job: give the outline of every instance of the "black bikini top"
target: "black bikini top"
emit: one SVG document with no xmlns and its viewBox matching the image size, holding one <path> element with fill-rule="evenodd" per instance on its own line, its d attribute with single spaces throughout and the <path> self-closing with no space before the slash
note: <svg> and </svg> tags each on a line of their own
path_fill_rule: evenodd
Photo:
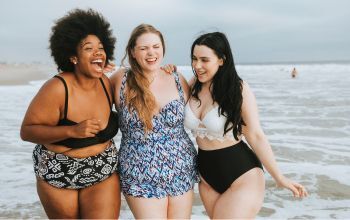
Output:
<svg viewBox="0 0 350 220">
<path fill-rule="evenodd" d="M 79 138 L 69 138 L 52 144 L 62 145 L 66 146 L 70 148 L 81 148 L 105 142 L 113 138 L 117 134 L 119 126 L 118 117 L 118 113 L 112 110 L 112 104 L 105 86 L 101 77 L 100 79 L 99 79 L 101 83 L 108 100 L 111 109 L 109 118 L 108 123 L 105 129 L 100 131 L 96 135 L 95 137 Z M 65 88 L 65 101 L 64 114 L 64 118 L 59 120 L 57 126 L 73 126 L 79 123 L 72 121 L 67 118 L 68 104 L 68 90 L 67 85 L 64 79 L 57 75 L 53 77 L 60 79 L 63 83 Z"/>
</svg>

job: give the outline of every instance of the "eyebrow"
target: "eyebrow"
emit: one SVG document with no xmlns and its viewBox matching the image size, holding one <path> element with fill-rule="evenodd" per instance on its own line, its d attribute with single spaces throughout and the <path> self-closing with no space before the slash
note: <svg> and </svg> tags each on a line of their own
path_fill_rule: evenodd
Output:
<svg viewBox="0 0 350 220">
<path fill-rule="evenodd" d="M 91 42 L 87 41 L 89 42 L 85 42 L 80 46 L 83 47 L 88 44 L 92 44 L 92 42 Z M 103 45 L 102 42 L 97 43 L 100 45 Z"/>
<path fill-rule="evenodd" d="M 202 57 L 198 57 L 194 55 L 193 54 L 192 58 L 203 59 L 211 59 L 208 57 L 204 57 L 206 56 Z"/>
<path fill-rule="evenodd" d="M 138 46 L 135 47 L 139 48 L 144 47 L 150 47 L 147 45 L 142 45 Z M 160 44 L 158 42 L 157 44 L 153 44 L 152 47 L 155 46 L 160 46 Z"/>
</svg>

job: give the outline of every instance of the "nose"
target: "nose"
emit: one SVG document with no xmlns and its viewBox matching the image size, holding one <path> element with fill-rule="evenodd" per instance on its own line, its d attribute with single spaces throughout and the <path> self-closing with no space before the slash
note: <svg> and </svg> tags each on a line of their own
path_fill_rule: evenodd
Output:
<svg viewBox="0 0 350 220">
<path fill-rule="evenodd" d="M 194 69 L 200 69 L 201 67 L 201 62 L 199 61 L 193 61 L 192 66 L 193 64 Z"/>
<path fill-rule="evenodd" d="M 94 53 L 95 56 L 101 56 L 102 54 L 101 48 L 100 50 L 99 48 L 95 50 Z"/>
<path fill-rule="evenodd" d="M 153 55 L 153 48 L 151 48 L 147 50 L 147 55 Z"/>
</svg>

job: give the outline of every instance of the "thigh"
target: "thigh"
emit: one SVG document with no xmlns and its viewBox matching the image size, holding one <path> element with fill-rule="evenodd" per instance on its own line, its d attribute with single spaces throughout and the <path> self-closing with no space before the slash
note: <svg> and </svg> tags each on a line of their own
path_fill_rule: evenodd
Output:
<svg viewBox="0 0 350 220">
<path fill-rule="evenodd" d="M 168 197 L 167 219 L 190 219 L 191 217 L 192 210 L 193 196 L 193 190 L 191 190 L 179 196 Z"/>
<path fill-rule="evenodd" d="M 136 197 L 125 195 L 126 200 L 129 206 L 129 207 L 133 214 L 135 219 L 145 219 L 149 218 L 166 219 L 167 217 L 167 211 L 168 197 L 159 199 L 155 198 L 148 198 Z"/>
<path fill-rule="evenodd" d="M 39 178 L 37 178 L 37 191 L 41 202 L 49 219 L 75 219 L 80 218 L 79 214 L 78 195 L 78 190 L 68 189 L 62 189 L 52 186 L 46 182 Z"/>
<path fill-rule="evenodd" d="M 89 218 L 90 219 L 97 219 L 101 218 L 108 219 L 115 219 L 119 217 L 120 207 L 120 192 L 119 179 L 118 175 L 115 173 L 105 180 L 99 183 L 89 187 L 80 190 L 79 195 L 80 217 L 85 219 Z"/>
<path fill-rule="evenodd" d="M 265 181 L 263 171 L 259 168 L 253 168 L 245 173 L 236 180 L 230 187 L 227 191 L 220 196 L 215 205 L 213 214 L 213 218 L 255 218 L 255 217 L 261 208 L 263 201 L 264 197 Z"/>
<path fill-rule="evenodd" d="M 201 176 L 201 180 L 199 184 L 199 193 L 206 211 L 209 217 L 212 218 L 213 216 L 213 210 L 216 202 L 220 195 L 220 194 L 213 189 Z"/>
</svg>

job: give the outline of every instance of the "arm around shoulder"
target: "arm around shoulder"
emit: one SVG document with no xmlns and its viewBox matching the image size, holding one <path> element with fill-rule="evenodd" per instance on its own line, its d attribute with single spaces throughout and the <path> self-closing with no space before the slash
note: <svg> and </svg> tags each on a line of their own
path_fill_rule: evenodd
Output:
<svg viewBox="0 0 350 220">
<path fill-rule="evenodd" d="M 179 77 L 181 86 L 182 86 L 184 93 L 184 97 L 186 101 L 187 101 L 190 96 L 190 87 L 187 81 L 182 74 L 178 72 Z"/>
</svg>

